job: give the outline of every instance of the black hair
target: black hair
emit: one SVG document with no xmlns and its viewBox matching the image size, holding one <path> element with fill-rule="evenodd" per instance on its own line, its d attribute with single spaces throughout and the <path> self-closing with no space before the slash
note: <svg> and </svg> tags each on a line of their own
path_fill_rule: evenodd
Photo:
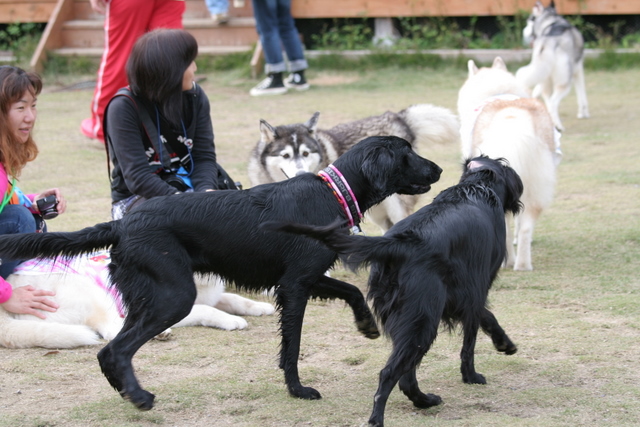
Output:
<svg viewBox="0 0 640 427">
<path fill-rule="evenodd" d="M 185 30 L 177 29 L 158 29 L 145 34 L 136 41 L 126 65 L 126 72 L 129 84 L 133 93 L 157 105 L 163 117 L 171 123 L 177 126 L 180 122 L 182 111 L 182 85 L 184 73 L 197 56 L 198 52 L 197 42 L 193 36 Z"/>
</svg>

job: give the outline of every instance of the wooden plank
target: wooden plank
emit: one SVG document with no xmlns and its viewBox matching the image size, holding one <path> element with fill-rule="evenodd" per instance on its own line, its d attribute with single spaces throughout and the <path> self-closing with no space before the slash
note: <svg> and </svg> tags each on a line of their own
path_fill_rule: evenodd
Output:
<svg viewBox="0 0 640 427">
<path fill-rule="evenodd" d="M 0 23 L 13 23 L 18 22 L 22 23 L 33 22 L 47 22 L 56 4 L 56 0 L 35 0 L 31 1 L 21 0 L 0 0 Z"/>
<path fill-rule="evenodd" d="M 512 15 L 521 10 L 529 11 L 534 4 L 534 0 L 321 0 L 292 0 L 292 15 L 297 18 L 369 17 L 441 16 L 479 16 Z M 555 0 L 558 13 L 565 14 L 603 15 L 618 14 L 640 14 L 640 0 Z M 29 22 L 48 22 L 57 0 L 0 0 L 0 23 Z M 84 11 L 85 15 L 92 14 L 88 0 L 76 0 L 77 11 Z M 238 16 L 249 16 L 248 11 L 242 10 Z M 244 8 L 249 10 L 250 6 Z"/>
<path fill-rule="evenodd" d="M 535 0 L 322 0 L 292 0 L 292 15 L 296 18 L 370 17 L 442 16 L 480 16 L 513 15 L 520 10 L 530 11 Z M 560 14 L 583 14 L 587 15 L 608 14 L 640 14 L 640 0 L 555 0 L 556 8 Z M 543 0 L 543 4 L 550 3 Z"/>
<path fill-rule="evenodd" d="M 56 0 L 56 4 L 38 45 L 31 59 L 30 64 L 31 69 L 41 73 L 43 63 L 46 57 L 46 51 L 50 50 L 54 48 L 61 47 L 62 39 L 62 28 L 65 22 L 73 17 L 73 12 L 74 0 Z"/>
</svg>

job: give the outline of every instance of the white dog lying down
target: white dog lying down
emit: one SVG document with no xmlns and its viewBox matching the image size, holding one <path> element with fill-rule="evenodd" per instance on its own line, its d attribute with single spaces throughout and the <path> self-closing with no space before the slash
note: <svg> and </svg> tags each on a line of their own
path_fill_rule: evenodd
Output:
<svg viewBox="0 0 640 427">
<path fill-rule="evenodd" d="M 28 348 L 33 347 L 56 348 L 69 348 L 103 343 L 100 338 L 111 340 L 123 326 L 123 314 L 121 301 L 115 289 L 107 285 L 109 256 L 108 250 L 86 256 L 65 260 L 31 260 L 19 265 L 7 280 L 14 288 L 29 285 L 42 289 L 53 290 L 56 294 L 53 298 L 61 307 L 54 313 L 47 313 L 46 321 L 30 315 L 18 315 L 10 313 L 0 307 L 0 345 L 9 348 Z M 196 281 L 198 295 L 190 315 L 172 327 L 193 326 L 205 326 L 229 330 L 246 328 L 248 324 L 240 315 L 260 316 L 273 314 L 275 310 L 272 304 L 250 300 L 237 295 L 224 292 L 224 283 L 218 276 L 197 276 Z M 171 330 L 167 331 L 156 338 L 167 338 Z"/>
</svg>

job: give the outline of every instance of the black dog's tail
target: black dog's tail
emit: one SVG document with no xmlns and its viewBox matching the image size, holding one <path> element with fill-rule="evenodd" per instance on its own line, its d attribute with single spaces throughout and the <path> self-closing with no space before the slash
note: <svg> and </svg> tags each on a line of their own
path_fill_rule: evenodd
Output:
<svg viewBox="0 0 640 427">
<path fill-rule="evenodd" d="M 391 259 L 399 260 L 404 257 L 404 253 L 397 237 L 393 238 L 383 237 L 370 237 L 359 235 L 350 235 L 343 220 L 338 220 L 326 226 L 316 226 L 303 224 L 272 221 L 261 224 L 261 228 L 273 231 L 281 231 L 308 236 L 323 243 L 332 250 L 340 254 L 343 261 L 349 268 L 356 270 L 369 264 L 374 261 L 387 261 Z"/>
<path fill-rule="evenodd" d="M 103 223 L 74 232 L 53 232 L 4 235 L 0 237 L 0 258 L 22 260 L 41 257 L 46 258 L 69 257 L 109 247 L 117 243 L 119 239 L 119 220 Z"/>
</svg>

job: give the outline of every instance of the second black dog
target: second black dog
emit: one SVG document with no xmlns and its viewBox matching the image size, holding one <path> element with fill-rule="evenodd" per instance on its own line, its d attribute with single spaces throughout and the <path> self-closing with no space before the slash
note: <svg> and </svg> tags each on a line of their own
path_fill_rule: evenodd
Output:
<svg viewBox="0 0 640 427">
<path fill-rule="evenodd" d="M 348 236 L 339 221 L 323 228 L 296 224 L 266 223 L 263 227 L 307 235 L 322 241 L 332 249 L 344 255 L 345 262 L 353 268 L 371 264 L 368 298 L 372 300 L 374 311 L 393 343 L 393 350 L 380 376 L 369 425 L 383 426 L 386 401 L 396 383 L 417 408 L 425 408 L 440 404 L 442 400 L 438 395 L 421 393 L 416 376 L 416 369 L 434 341 L 441 320 L 451 327 L 461 323 L 464 335 L 461 353 L 461 372 L 464 383 L 485 384 L 485 378 L 474 369 L 474 353 L 478 327 L 491 336 L 496 350 L 512 355 L 518 350 L 486 307 L 488 292 L 506 256 L 505 212 L 517 214 L 522 206 L 519 200 L 523 190 L 523 184 L 517 173 L 502 160 L 480 157 L 467 161 L 459 184 L 443 191 L 428 205 L 394 226 L 382 237 Z"/>
</svg>

